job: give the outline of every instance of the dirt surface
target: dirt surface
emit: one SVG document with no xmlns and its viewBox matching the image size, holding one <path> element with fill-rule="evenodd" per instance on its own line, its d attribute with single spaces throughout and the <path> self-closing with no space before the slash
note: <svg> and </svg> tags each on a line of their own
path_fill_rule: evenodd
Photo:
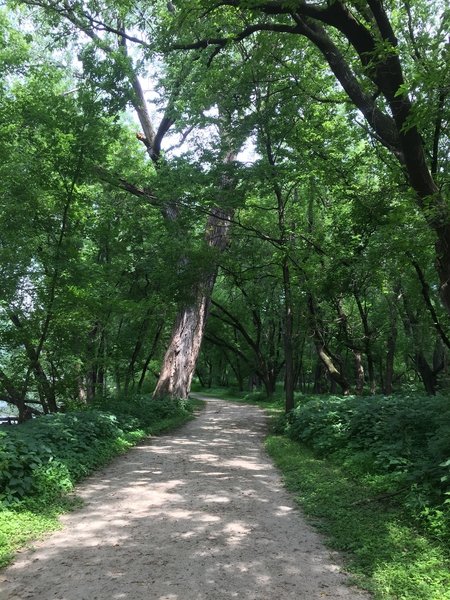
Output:
<svg viewBox="0 0 450 600">
<path fill-rule="evenodd" d="M 347 579 L 336 564 L 337 557 L 324 547 L 318 534 L 306 524 L 291 497 L 283 488 L 279 474 L 265 453 L 262 442 L 266 426 L 265 414 L 258 408 L 211 399 L 199 417 L 174 433 L 151 440 L 135 448 L 85 481 L 76 491 L 86 501 L 83 508 L 64 517 L 64 528 L 19 556 L 16 563 L 1 573 L 0 596 L 4 600 L 218 600 L 236 598 L 247 600 L 303 599 L 307 600 L 332 599 L 363 600 L 369 596 L 345 584 Z"/>
</svg>

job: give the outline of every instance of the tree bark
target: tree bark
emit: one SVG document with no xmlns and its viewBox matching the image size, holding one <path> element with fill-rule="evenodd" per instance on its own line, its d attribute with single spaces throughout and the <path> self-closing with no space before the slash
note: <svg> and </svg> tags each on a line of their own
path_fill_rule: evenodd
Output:
<svg viewBox="0 0 450 600">
<path fill-rule="evenodd" d="M 325 343 L 318 320 L 317 312 L 314 300 L 311 294 L 308 294 L 308 304 L 311 321 L 311 325 L 314 342 L 318 356 L 322 362 L 332 382 L 333 382 L 341 387 L 343 395 L 350 395 L 350 386 L 344 374 L 338 369 L 332 356 Z"/>
<path fill-rule="evenodd" d="M 386 367 L 384 382 L 384 394 L 391 395 L 393 391 L 394 363 L 396 346 L 397 336 L 397 324 L 396 311 L 394 306 L 390 306 L 390 314 L 389 318 L 390 322 L 390 327 L 387 342 Z"/>
<path fill-rule="evenodd" d="M 195 367 L 198 356 L 206 322 L 207 313 L 209 306 L 209 296 L 212 291 L 212 282 L 208 289 L 199 290 L 196 302 L 189 306 L 183 308 L 177 315 L 170 342 L 164 358 L 158 383 L 154 392 L 153 397 L 158 399 L 163 397 L 180 398 L 184 399 L 188 396 Z"/>
<path fill-rule="evenodd" d="M 181 308 L 176 317 L 171 336 L 161 369 L 160 376 L 153 395 L 156 400 L 164 397 L 179 398 L 187 398 L 190 388 L 204 333 L 213 290 L 218 270 L 216 263 L 209 272 L 205 273 L 204 279 L 196 284 L 192 296 L 194 298 L 193 302 Z M 206 225 L 205 240 L 208 246 L 214 251 L 223 252 L 228 244 L 230 224 L 232 210 L 216 208 L 212 210 Z M 229 153 L 225 162 L 231 162 L 234 158 L 234 153 Z"/>
</svg>

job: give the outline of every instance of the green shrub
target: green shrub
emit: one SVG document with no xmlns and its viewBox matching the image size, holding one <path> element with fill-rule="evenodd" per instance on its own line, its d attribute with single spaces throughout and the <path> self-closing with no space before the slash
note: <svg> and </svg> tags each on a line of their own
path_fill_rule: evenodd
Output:
<svg viewBox="0 0 450 600">
<path fill-rule="evenodd" d="M 97 408 L 72 412 L 48 415 L 27 422 L 22 425 L 8 428 L 0 432 L 0 500 L 7 506 L 31 495 L 52 498 L 71 489 L 75 482 L 132 445 L 149 432 L 166 428 L 185 421 L 192 414 L 188 402 L 170 400 L 154 401 L 148 396 L 137 396 L 128 401 L 110 400 L 102 402 Z"/>
<path fill-rule="evenodd" d="M 189 401 L 166 398 L 154 401 L 150 395 L 142 394 L 136 394 L 127 398 L 109 398 L 96 401 L 96 406 L 102 410 L 124 417 L 134 419 L 133 423 L 139 423 L 142 428 L 151 427 L 156 421 L 177 416 L 186 416 L 186 413 L 192 412 L 192 405 Z"/>
<path fill-rule="evenodd" d="M 193 407 L 203 405 L 199 400 L 191 403 L 170 401 L 154 402 L 151 398 L 142 396 L 131 400 L 109 400 L 98 404 L 97 408 L 82 406 L 63 414 L 44 416 L 22 425 L 5 428 L 0 432 L 0 567 L 12 560 L 15 551 L 27 542 L 45 532 L 59 527 L 58 515 L 78 505 L 77 499 L 67 495 L 77 481 L 141 440 L 147 433 L 156 433 L 179 425 L 191 418 Z"/>
<path fill-rule="evenodd" d="M 405 487 L 404 500 L 405 507 L 435 536 L 450 538 L 450 404 L 445 397 L 433 397 L 410 394 L 401 396 L 345 397 L 336 396 L 303 398 L 300 403 L 288 416 L 284 423 L 280 422 L 278 430 L 283 429 L 293 439 L 307 444 L 320 456 L 332 456 L 358 476 L 377 478 L 380 486 L 390 490 Z"/>
<path fill-rule="evenodd" d="M 79 412 L 47 415 L 0 433 L 0 500 L 9 503 L 33 493 L 44 494 L 44 489 L 52 494 L 70 489 L 73 483 L 97 464 L 101 463 L 105 457 L 105 449 L 116 440 L 126 437 L 126 432 L 136 428 L 137 421 L 93 410 Z"/>
</svg>

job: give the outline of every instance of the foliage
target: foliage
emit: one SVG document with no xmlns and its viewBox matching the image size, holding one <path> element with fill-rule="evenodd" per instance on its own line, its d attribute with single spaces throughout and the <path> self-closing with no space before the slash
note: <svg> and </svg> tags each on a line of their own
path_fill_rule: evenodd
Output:
<svg viewBox="0 0 450 600">
<path fill-rule="evenodd" d="M 156 434 L 178 426 L 192 418 L 194 409 L 202 406 L 202 401 L 182 402 L 154 402 L 148 397 L 142 397 L 129 403 L 116 400 L 107 402 L 109 411 L 113 406 L 117 413 L 106 412 L 106 404 L 100 409 L 91 409 L 41 417 L 23 425 L 3 429 L 0 433 L 0 469 L 2 498 L 0 504 L 0 566 L 7 564 L 11 559 L 14 551 L 28 541 L 59 527 L 58 514 L 79 505 L 78 499 L 66 495 L 78 480 L 126 450 L 150 433 Z"/>
<path fill-rule="evenodd" d="M 369 589 L 375 600 L 448 600 L 450 596 L 450 558 L 447 544 L 441 543 L 432 536 L 427 537 L 419 533 L 406 517 L 403 506 L 395 502 L 396 498 L 373 498 L 379 491 L 378 482 L 373 478 L 366 478 L 329 459 L 319 458 L 303 444 L 289 439 L 284 436 L 270 436 L 267 440 L 267 449 L 282 472 L 287 486 L 295 494 L 297 502 L 311 519 L 314 525 L 326 535 L 332 547 L 342 552 L 345 558 L 347 568 L 355 577 L 357 583 Z"/>
<path fill-rule="evenodd" d="M 122 398 L 114 398 L 97 400 L 96 404 L 103 410 L 119 415 L 124 418 L 135 419 L 145 431 L 152 434 L 156 434 L 164 431 L 167 423 L 172 428 L 177 420 L 184 421 L 187 416 L 192 416 L 193 410 L 199 404 L 194 400 L 181 400 L 166 398 L 159 400 L 153 400 L 150 395 L 142 394 L 135 394 L 126 399 Z"/>
<path fill-rule="evenodd" d="M 106 463 L 116 454 L 128 448 L 149 432 L 157 432 L 185 420 L 191 416 L 192 410 L 188 404 L 174 401 L 160 402 L 153 401 L 146 396 L 129 402 L 112 401 L 103 403 L 102 410 L 90 409 L 82 411 L 47 415 L 18 426 L 6 428 L 0 433 L 0 480 L 1 498 L 4 504 L 11 504 L 30 495 L 52 498 L 73 488 L 74 483 L 100 465 Z"/>
<path fill-rule="evenodd" d="M 127 447 L 130 432 L 138 432 L 138 421 L 94 410 L 80 412 L 47 415 L 17 427 L 7 429 L 1 432 L 0 453 L 1 461 L 0 478 L 3 502 L 9 504 L 30 494 L 46 494 L 53 495 L 71 490 L 74 482 L 91 471 L 95 467 L 108 461 L 120 447 Z"/>
<path fill-rule="evenodd" d="M 433 536 L 450 542 L 450 408 L 446 397 L 432 397 L 412 395 L 385 397 L 305 397 L 284 422 L 284 429 L 291 439 L 303 442 L 314 450 L 318 456 L 331 456 L 357 477 L 377 483 L 380 493 L 399 493 L 406 510 Z"/>
</svg>

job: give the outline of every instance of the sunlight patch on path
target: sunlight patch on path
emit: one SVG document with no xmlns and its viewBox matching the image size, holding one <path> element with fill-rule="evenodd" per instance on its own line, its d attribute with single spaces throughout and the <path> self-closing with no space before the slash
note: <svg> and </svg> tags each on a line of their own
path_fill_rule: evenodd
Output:
<svg viewBox="0 0 450 600">
<path fill-rule="evenodd" d="M 318 534 L 307 525 L 283 486 L 279 475 L 264 450 L 262 442 L 266 426 L 266 417 L 262 411 L 251 406 L 229 404 L 214 399 L 197 419 L 173 434 L 153 439 L 135 448 L 84 482 L 77 490 L 86 502 L 83 508 L 64 517 L 65 528 L 38 545 L 35 551 L 24 552 L 13 566 L 4 571 L 4 580 L 0 585 L 0 598 L 10 600 L 222 600 L 234 598 L 242 600 L 361 600 L 369 598 L 364 593 L 348 586 L 346 577 L 337 564 L 337 555 L 325 549 Z"/>
</svg>

